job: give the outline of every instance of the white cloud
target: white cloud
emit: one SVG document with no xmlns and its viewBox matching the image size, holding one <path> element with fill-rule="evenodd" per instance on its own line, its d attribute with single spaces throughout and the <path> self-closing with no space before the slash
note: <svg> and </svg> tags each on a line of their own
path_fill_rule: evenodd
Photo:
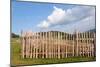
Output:
<svg viewBox="0 0 100 67">
<path fill-rule="evenodd" d="M 88 16 L 90 17 L 87 17 L 79 21 L 74 24 L 69 24 L 65 26 L 66 29 L 63 28 L 65 31 L 70 32 L 70 33 L 75 31 L 76 30 L 80 32 L 82 32 L 92 29 L 96 28 L 95 27 L 95 18 L 92 16 Z M 91 21 L 91 22 L 88 21 L 92 20 Z"/>
<path fill-rule="evenodd" d="M 48 28 L 53 26 L 55 29 L 57 25 L 64 25 L 66 26 L 64 27 L 68 32 L 68 29 L 72 31 L 71 29 L 74 29 L 72 30 L 77 29 L 79 29 L 77 30 L 83 31 L 94 28 L 95 26 L 95 7 L 91 6 L 76 6 L 72 8 L 66 9 L 64 10 L 60 8 L 58 8 L 55 6 L 53 7 L 54 9 L 51 14 L 46 18 L 48 19 L 43 20 L 39 25 L 38 23 L 38 27 L 44 28 Z M 59 29 L 63 27 L 60 26 L 59 28 Z"/>
<path fill-rule="evenodd" d="M 52 15 L 49 15 L 47 19 L 48 23 L 55 24 L 61 23 L 65 16 L 65 10 L 63 10 L 54 6 L 53 9 L 54 7 L 54 11 L 50 14 Z"/>
<path fill-rule="evenodd" d="M 61 9 L 54 6 L 53 8 L 54 8 L 53 12 L 48 16 L 46 20 L 44 20 L 39 24 L 37 26 L 42 28 L 46 28 L 50 26 L 51 25 L 58 24 L 62 22 L 64 17 L 66 16 L 64 15 L 66 15 L 64 10 Z"/>
<path fill-rule="evenodd" d="M 46 21 L 45 20 L 43 21 L 39 24 L 36 26 L 43 28 L 48 28 L 50 24 Z"/>
</svg>

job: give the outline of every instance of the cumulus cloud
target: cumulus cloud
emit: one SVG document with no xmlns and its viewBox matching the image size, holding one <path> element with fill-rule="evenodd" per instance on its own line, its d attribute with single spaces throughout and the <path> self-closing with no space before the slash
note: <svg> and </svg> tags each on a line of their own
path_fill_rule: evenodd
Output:
<svg viewBox="0 0 100 67">
<path fill-rule="evenodd" d="M 95 8 L 92 6 L 76 6 L 72 8 L 66 9 L 65 10 L 61 8 L 57 8 L 56 6 L 53 7 L 54 9 L 50 15 L 48 15 L 47 19 L 44 19 L 44 20 L 40 22 L 41 23 L 37 25 L 38 27 L 43 28 L 48 28 L 52 26 L 54 26 L 54 27 L 58 25 L 65 25 L 66 27 L 64 28 L 71 29 L 79 29 L 80 30 L 84 28 L 84 30 L 89 29 L 95 27 Z M 61 28 L 60 26 L 59 28 Z M 71 26 L 68 26 L 69 25 Z"/>
<path fill-rule="evenodd" d="M 58 8 L 54 6 L 53 8 L 54 8 L 53 12 L 48 16 L 46 20 L 44 20 L 41 22 L 39 22 L 41 23 L 36 26 L 43 28 L 46 28 L 52 25 L 59 24 L 63 21 L 64 21 L 64 18 L 66 14 L 65 15 L 65 10 L 64 10 L 60 8 Z"/>
<path fill-rule="evenodd" d="M 50 24 L 46 21 L 45 20 L 43 21 L 39 24 L 36 26 L 43 28 L 48 28 Z"/>
<path fill-rule="evenodd" d="M 58 8 L 54 6 L 54 8 L 53 6 L 54 10 L 51 15 L 49 15 L 47 19 L 48 23 L 52 24 L 56 24 L 60 23 L 64 20 L 65 14 L 65 10 Z"/>
</svg>

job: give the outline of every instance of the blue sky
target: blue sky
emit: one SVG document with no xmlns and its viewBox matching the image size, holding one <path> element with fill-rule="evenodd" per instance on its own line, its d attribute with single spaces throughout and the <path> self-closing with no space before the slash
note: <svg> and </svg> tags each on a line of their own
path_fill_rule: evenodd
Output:
<svg viewBox="0 0 100 67">
<path fill-rule="evenodd" d="M 33 32 L 40 31 L 48 31 L 52 30 L 63 31 L 71 33 L 75 31 L 73 30 L 79 30 L 77 31 L 83 32 L 90 29 L 94 29 L 95 27 L 95 7 L 93 6 L 81 6 L 77 5 L 59 4 L 41 3 L 25 2 L 12 1 L 12 32 L 19 34 L 20 34 L 21 30 L 25 31 L 29 31 L 32 30 Z"/>
</svg>

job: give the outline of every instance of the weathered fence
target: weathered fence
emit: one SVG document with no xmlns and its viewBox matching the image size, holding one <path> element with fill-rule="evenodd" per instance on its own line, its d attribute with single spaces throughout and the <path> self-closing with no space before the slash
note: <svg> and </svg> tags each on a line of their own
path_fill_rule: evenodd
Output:
<svg viewBox="0 0 100 67">
<path fill-rule="evenodd" d="M 72 34 L 67 33 L 63 32 L 51 31 L 47 32 L 22 32 L 21 38 L 22 48 L 22 54 L 21 54 L 23 58 L 64 58 L 77 56 L 81 56 L 90 57 L 95 56 L 95 44 L 96 46 L 95 39 L 95 32 L 86 32 L 82 33 L 76 32 Z"/>
</svg>

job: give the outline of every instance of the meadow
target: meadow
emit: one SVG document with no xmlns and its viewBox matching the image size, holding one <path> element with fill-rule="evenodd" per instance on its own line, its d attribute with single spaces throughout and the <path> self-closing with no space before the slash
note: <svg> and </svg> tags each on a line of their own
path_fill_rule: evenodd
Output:
<svg viewBox="0 0 100 67">
<path fill-rule="evenodd" d="M 54 64 L 63 63 L 67 63 L 80 62 L 85 62 L 92 61 L 96 61 L 96 58 L 94 57 L 88 57 L 90 58 L 86 57 L 71 57 L 59 59 L 55 58 L 51 59 L 47 58 L 48 59 L 44 58 L 46 59 L 31 59 L 29 58 L 25 59 L 21 58 L 21 45 L 20 38 L 11 38 L 11 66 L 15 66 L 24 65 L 37 65 L 42 64 L 40 65 L 45 64 Z"/>
</svg>

